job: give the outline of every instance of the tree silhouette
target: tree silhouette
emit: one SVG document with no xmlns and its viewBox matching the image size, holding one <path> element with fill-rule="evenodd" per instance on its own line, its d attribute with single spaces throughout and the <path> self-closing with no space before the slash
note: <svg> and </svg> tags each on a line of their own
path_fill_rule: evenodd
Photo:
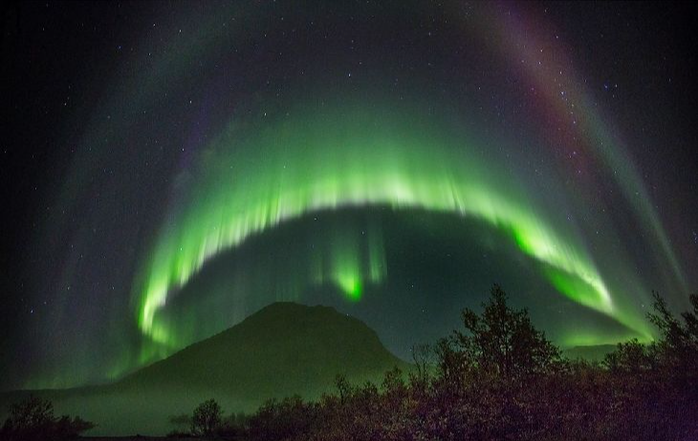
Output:
<svg viewBox="0 0 698 441">
<path fill-rule="evenodd" d="M 690 296 L 690 302 L 693 310 L 682 313 L 683 323 L 669 311 L 666 301 L 657 292 L 653 292 L 654 302 L 654 313 L 648 313 L 648 318 L 658 329 L 661 335 L 660 348 L 667 360 L 678 364 L 680 368 L 689 369 L 698 369 L 698 295 L 694 294 Z"/>
<path fill-rule="evenodd" d="M 197 436 L 210 436 L 214 434 L 221 425 L 222 421 L 222 411 L 220 406 L 214 399 L 210 399 L 200 404 L 194 411 L 191 422 L 191 434 Z"/>
<path fill-rule="evenodd" d="M 466 332 L 454 331 L 453 339 L 456 347 L 463 353 L 468 364 L 486 372 L 502 378 L 511 378 L 544 372 L 560 359 L 559 350 L 545 337 L 544 333 L 536 329 L 531 322 L 526 309 L 514 310 L 507 305 L 507 296 L 500 286 L 495 284 L 491 291 L 490 300 L 483 306 L 485 311 L 480 315 L 468 308 L 462 311 L 462 321 Z"/>
<path fill-rule="evenodd" d="M 442 339 L 432 348 L 412 349 L 416 367 L 405 382 L 401 370 L 387 371 L 380 388 L 370 382 L 363 385 L 352 384 L 345 376 L 337 376 L 333 393 L 325 394 L 316 402 L 306 402 L 297 397 L 267 402 L 245 423 L 248 440 L 324 441 L 375 440 L 479 440 L 556 441 L 621 440 L 698 440 L 698 370 L 695 363 L 698 356 L 698 296 L 691 296 L 692 310 L 677 317 L 672 315 L 663 299 L 655 293 L 655 310 L 648 318 L 658 327 L 660 335 L 656 343 L 644 344 L 634 339 L 622 344 L 601 363 L 562 359 L 559 351 L 531 322 L 527 311 L 509 308 L 504 290 L 495 284 L 481 314 L 465 308 L 462 313 L 463 327 Z"/>
<path fill-rule="evenodd" d="M 17 441 L 32 440 L 62 440 L 75 438 L 81 433 L 95 427 L 93 423 L 86 421 L 77 416 L 71 418 L 66 415 L 59 418 L 55 417 L 52 402 L 32 395 L 27 400 L 13 404 L 10 409 L 10 414 L 0 431 L 0 439 L 5 439 Z"/>
</svg>

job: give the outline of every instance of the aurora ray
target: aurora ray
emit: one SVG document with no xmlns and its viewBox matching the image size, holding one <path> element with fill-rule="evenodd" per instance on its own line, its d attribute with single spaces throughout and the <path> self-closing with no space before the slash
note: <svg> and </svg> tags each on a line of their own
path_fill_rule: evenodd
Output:
<svg viewBox="0 0 698 441">
<path fill-rule="evenodd" d="M 535 207 L 534 203 L 501 174 L 497 183 L 486 172 L 495 165 L 486 163 L 461 133 L 433 118 L 426 118 L 413 108 L 374 104 L 372 108 L 344 103 L 333 108 L 326 105 L 319 109 L 307 106 L 292 111 L 300 117 L 283 117 L 276 121 L 262 120 L 253 131 L 235 122 L 210 146 L 195 169 L 203 182 L 190 192 L 190 199 L 169 222 L 169 227 L 157 242 L 136 295 L 140 302 L 138 321 L 143 333 L 159 344 L 170 345 L 168 327 L 158 321 L 158 312 L 165 307 L 171 292 L 182 287 L 211 259 L 224 250 L 236 247 L 252 235 L 259 234 L 283 222 L 318 211 L 353 206 L 383 205 L 396 209 L 415 208 L 438 212 L 449 212 L 480 219 L 510 236 L 522 253 L 540 262 L 543 274 L 562 293 L 583 305 L 607 314 L 644 336 L 648 335 L 641 322 L 615 308 L 609 290 L 589 255 L 569 231 L 556 230 Z M 333 263 L 326 280 L 330 280 L 351 297 L 358 298 L 363 280 L 380 281 L 381 273 L 360 271 L 355 252 L 343 253 L 349 261 Z"/>
<path fill-rule="evenodd" d="M 309 2 L 133 3 L 82 8 L 68 4 L 20 4 L 28 29 L 38 25 L 37 40 L 22 39 L 14 82 L 7 83 L 17 110 L 7 126 L 19 128 L 4 150 L 6 188 L 21 187 L 7 205 L 32 203 L 2 231 L 16 250 L 8 255 L 9 294 L 2 311 L 18 322 L 4 335 L 23 360 L 4 360 L 4 388 L 76 386 L 116 378 L 238 323 L 256 310 L 278 300 L 327 305 L 366 321 L 398 356 L 409 358 L 409 346 L 419 339 L 427 343 L 451 330 L 461 307 L 475 308 L 492 283 L 500 283 L 560 346 L 613 344 L 628 338 L 652 339 L 652 327 L 645 320 L 653 289 L 662 293 L 676 312 L 689 306 L 687 293 L 696 283 L 696 237 L 693 168 L 690 85 L 692 69 L 668 49 L 683 40 L 668 21 L 663 34 L 646 25 L 661 7 L 630 8 L 614 5 L 588 9 L 578 4 L 420 2 Z M 70 38 L 42 22 L 73 16 L 64 26 Z M 643 32 L 652 32 L 656 53 L 637 43 Z M 44 54 L 46 70 L 26 63 L 36 54 Z M 25 78 L 37 76 L 38 84 L 27 94 Z"/>
</svg>

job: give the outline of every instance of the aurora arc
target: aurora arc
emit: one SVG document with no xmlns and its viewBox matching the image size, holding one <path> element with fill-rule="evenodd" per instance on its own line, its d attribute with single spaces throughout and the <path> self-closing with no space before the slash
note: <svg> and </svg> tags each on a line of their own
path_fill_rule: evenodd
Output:
<svg viewBox="0 0 698 441">
<path fill-rule="evenodd" d="M 690 164 L 690 146 L 681 91 L 690 81 L 670 71 L 671 55 L 657 67 L 651 51 L 628 51 L 648 29 L 641 10 L 622 18 L 594 8 L 513 3 L 415 2 L 265 2 L 132 4 L 94 15 L 95 28 L 75 27 L 94 50 L 77 38 L 36 49 L 70 70 L 54 79 L 53 70 L 29 69 L 41 82 L 25 97 L 26 71 L 17 69 L 16 87 L 19 106 L 17 130 L 17 147 L 31 155 L 39 185 L 26 187 L 25 163 L 9 161 L 7 178 L 32 195 L 19 201 L 27 210 L 8 217 L 10 246 L 8 307 L 7 349 L 2 386 L 7 389 L 63 388 L 114 380 L 239 323 L 268 304 L 279 301 L 329 306 L 366 322 L 395 355 L 409 360 L 412 344 L 432 342 L 458 326 L 458 310 L 477 307 L 494 282 L 509 292 L 513 306 L 529 308 L 532 321 L 562 348 L 653 339 L 657 332 L 645 319 L 656 290 L 676 313 L 691 307 L 687 294 L 695 283 L 695 229 L 691 224 Z M 64 5 L 74 18 L 96 11 Z M 663 48 L 672 32 L 654 39 Z M 674 53 L 675 68 L 684 65 L 679 53 Z"/>
<path fill-rule="evenodd" d="M 606 283 L 579 239 L 572 232 L 557 228 L 535 209 L 535 204 L 512 182 L 490 173 L 497 166 L 486 161 L 483 154 L 459 132 L 434 118 L 427 118 L 416 109 L 409 110 L 388 106 L 326 106 L 309 106 L 277 119 L 262 117 L 259 121 L 242 123 L 234 121 L 202 153 L 193 173 L 200 181 L 187 190 L 185 202 L 171 209 L 166 228 L 162 231 L 146 261 L 134 294 L 138 303 L 137 318 L 140 331 L 157 345 L 173 348 L 168 323 L 158 319 L 170 296 L 189 281 L 208 261 L 224 251 L 237 247 L 251 236 L 262 233 L 284 222 L 320 211 L 354 207 L 383 206 L 396 210 L 411 209 L 450 213 L 481 220 L 509 237 L 520 251 L 540 264 L 542 274 L 556 290 L 578 303 L 607 315 L 643 336 L 649 335 L 642 321 L 616 307 Z M 314 280 L 331 281 L 354 300 L 360 298 L 362 282 L 379 283 L 384 275 L 376 260 L 363 267 L 356 257 L 342 258 L 339 250 L 335 261 L 330 263 L 329 275 Z"/>
</svg>

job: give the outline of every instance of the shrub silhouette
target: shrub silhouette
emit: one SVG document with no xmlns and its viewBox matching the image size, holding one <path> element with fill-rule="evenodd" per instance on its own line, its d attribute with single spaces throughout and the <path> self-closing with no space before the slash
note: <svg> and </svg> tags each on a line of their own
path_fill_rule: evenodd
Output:
<svg viewBox="0 0 698 441">
<path fill-rule="evenodd" d="M 192 417 L 190 414 L 179 414 L 177 415 L 173 415 L 168 418 L 169 424 L 174 428 L 166 435 L 171 438 L 176 438 L 185 437 L 190 435 L 189 430 L 191 429 Z"/>
<path fill-rule="evenodd" d="M 191 420 L 191 433 L 195 436 L 209 436 L 214 435 L 221 426 L 222 422 L 222 411 L 220 405 L 213 399 L 209 399 L 195 408 Z"/>
<path fill-rule="evenodd" d="M 560 360 L 559 350 L 545 338 L 544 333 L 535 329 L 529 318 L 527 310 L 513 310 L 507 304 L 507 296 L 498 284 L 491 289 L 490 301 L 483 305 L 484 310 L 481 315 L 467 308 L 462 311 L 461 317 L 466 333 L 456 329 L 447 345 L 453 345 L 458 354 L 439 360 L 442 365 L 455 361 L 487 374 L 508 379 L 539 373 L 543 373 Z M 458 370 L 460 366 L 445 366 L 451 370 Z"/>
<path fill-rule="evenodd" d="M 32 395 L 26 400 L 13 404 L 10 409 L 10 414 L 0 431 L 0 439 L 16 441 L 53 440 L 61 440 L 72 439 L 84 432 L 95 427 L 93 423 L 84 420 L 77 416 L 72 418 L 66 415 L 59 418 L 54 416 L 53 404 L 49 401 Z"/>
<path fill-rule="evenodd" d="M 675 318 L 659 295 L 655 294 L 654 312 L 648 317 L 659 329 L 660 338 L 654 343 L 646 345 L 634 340 L 622 344 L 601 363 L 564 359 L 557 348 L 531 322 L 527 311 L 509 308 L 504 290 L 495 284 L 481 314 L 466 308 L 462 313 L 463 328 L 440 340 L 434 346 L 414 348 L 416 367 L 406 375 L 397 369 L 387 372 L 380 388 L 373 384 L 355 385 L 338 376 L 335 391 L 314 402 L 306 402 L 298 397 L 269 401 L 246 421 L 244 436 L 252 440 L 546 440 L 698 440 L 698 392 L 696 386 L 698 347 L 698 297 L 691 296 L 693 310 Z"/>
</svg>

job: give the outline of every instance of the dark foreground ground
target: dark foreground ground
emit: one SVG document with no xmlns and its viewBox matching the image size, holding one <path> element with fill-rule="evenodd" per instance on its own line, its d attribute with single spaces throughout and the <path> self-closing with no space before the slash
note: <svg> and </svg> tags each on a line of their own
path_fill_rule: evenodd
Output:
<svg viewBox="0 0 698 441">
<path fill-rule="evenodd" d="M 206 441 L 208 438 L 190 437 L 168 437 L 166 436 L 160 437 L 133 435 L 135 436 L 111 437 L 84 437 L 76 438 L 76 440 L 101 441 L 167 441 L 171 440 L 186 441 L 195 441 L 193 440 L 202 441 Z"/>
</svg>

